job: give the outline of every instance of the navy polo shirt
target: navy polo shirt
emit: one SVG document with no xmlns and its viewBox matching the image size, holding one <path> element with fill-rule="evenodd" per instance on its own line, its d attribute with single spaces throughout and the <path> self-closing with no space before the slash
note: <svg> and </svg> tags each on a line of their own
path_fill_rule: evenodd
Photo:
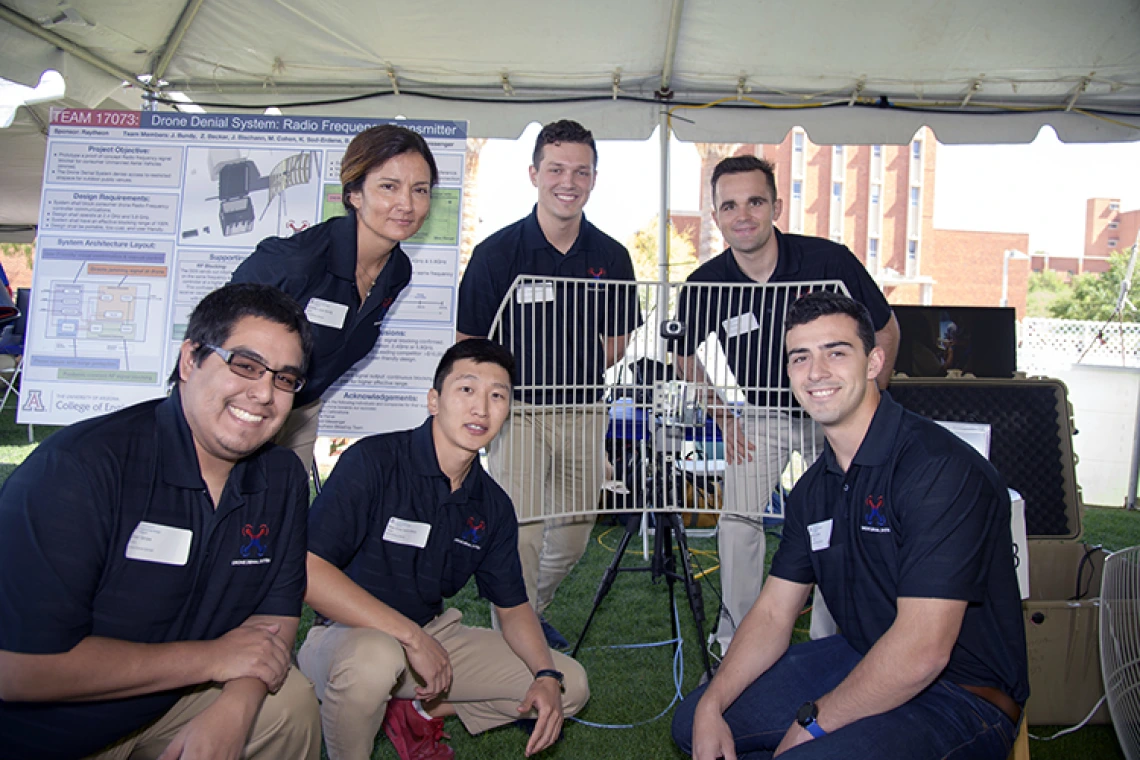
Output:
<svg viewBox="0 0 1140 760">
<path fill-rule="evenodd" d="M 452 493 L 449 479 L 439 467 L 432 435 L 432 417 L 419 428 L 364 438 L 345 451 L 311 509 L 309 517 L 309 551 L 343 570 L 356 584 L 422 627 L 443 611 L 443 599 L 457 594 L 474 574 L 481 595 L 497 607 L 508 608 L 528 602 L 517 549 L 517 518 L 509 497 L 475 459 L 460 489 Z M 400 521 L 431 526 L 422 549 L 399 531 Z"/>
<path fill-rule="evenodd" d="M 598 288 L 591 283 L 558 283 L 548 290 L 538 282 L 532 283 L 528 297 L 518 290 L 502 320 L 502 333 L 490 334 L 494 318 L 517 276 L 522 275 L 626 281 L 636 280 L 633 266 L 626 248 L 582 217 L 578 239 L 565 255 L 549 244 L 537 220 L 537 205 L 529 216 L 493 234 L 475 247 L 459 288 L 457 330 L 468 335 L 492 337 L 510 348 L 519 362 L 515 398 L 541 404 L 594 401 L 600 396 L 606 364 L 604 338 L 626 335 L 642 323 L 635 286 Z M 597 386 L 570 394 L 559 389 L 568 386 Z M 526 390 L 534 386 L 548 386 L 547 390 Z"/>
<path fill-rule="evenodd" d="M 995 686 L 1023 705 L 1029 694 L 1023 616 L 1013 557 L 1008 491 L 1000 475 L 983 457 L 943 427 L 906 410 L 884 393 L 871 425 L 846 474 L 840 468 L 830 445 L 797 484 L 788 498 L 783 537 L 771 567 L 771 575 L 798 583 L 817 583 L 847 642 L 864 655 L 895 621 L 898 597 L 923 597 L 962 600 L 969 602 L 958 639 L 943 677 L 957 684 Z"/>
<path fill-rule="evenodd" d="M 241 624 L 252 614 L 299 617 L 305 585 L 307 479 L 298 459 L 289 450 L 267 445 L 232 469 L 216 510 L 200 474 L 196 452 L 177 389 L 169 398 L 139 404 L 112 414 L 72 425 L 49 438 L 10 476 L 0 491 L 0 650 L 33 654 L 65 653 L 89 635 L 149 643 L 215 639 Z M 0 757 L 73 758 L 89 754 L 161 716 L 183 695 L 183 689 L 122 699 L 77 703 L 0 703 Z M 142 522 L 190 532 L 189 557 L 182 566 L 127 558 L 129 540 Z"/>
<path fill-rule="evenodd" d="M 311 300 L 318 299 L 348 308 L 343 320 L 326 317 L 320 322 L 310 319 L 313 335 L 313 351 L 309 360 L 306 385 L 294 398 L 294 409 L 317 399 L 358 361 L 370 353 L 377 340 L 382 322 L 392 305 L 411 279 L 412 267 L 409 257 L 396 244 L 362 308 L 356 282 L 357 245 L 356 214 L 351 213 L 311 227 L 289 238 L 272 237 L 261 241 L 255 250 L 234 272 L 231 282 L 274 285 L 292 297 L 308 314 Z"/>
<path fill-rule="evenodd" d="M 686 325 L 686 335 L 678 341 L 676 352 L 691 357 L 711 332 L 716 334 L 738 383 L 748 390 L 748 403 L 761 406 L 788 406 L 796 404 L 789 392 L 764 394 L 756 388 L 789 388 L 784 351 L 784 320 L 791 301 L 810 288 L 797 289 L 775 293 L 759 289 L 684 288 L 681 293 L 677 317 Z M 852 298 L 868 307 L 876 332 L 884 328 L 892 315 L 890 306 L 862 263 L 844 246 L 821 238 L 786 234 L 774 229 L 778 247 L 776 267 L 767 282 L 772 284 L 836 280 L 844 282 Z M 688 284 L 758 284 L 742 272 L 730 248 L 697 268 L 687 279 Z"/>
</svg>

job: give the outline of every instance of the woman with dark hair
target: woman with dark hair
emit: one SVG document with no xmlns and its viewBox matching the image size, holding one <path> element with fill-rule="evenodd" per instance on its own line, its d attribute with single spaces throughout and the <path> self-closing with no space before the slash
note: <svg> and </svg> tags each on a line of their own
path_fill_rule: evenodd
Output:
<svg viewBox="0 0 1140 760">
<path fill-rule="evenodd" d="M 411 261 L 398 245 L 419 231 L 430 210 L 431 192 L 439 177 L 432 153 L 423 137 L 408 128 L 383 124 L 360 133 L 348 146 L 341 163 L 342 198 L 347 214 L 317 225 L 288 238 L 266 238 L 236 270 L 231 281 L 274 285 L 293 297 L 303 308 L 313 328 L 314 347 L 304 388 L 296 394 L 293 411 L 274 441 L 294 450 L 307 468 L 311 468 L 322 394 L 375 346 L 381 322 L 412 275 Z"/>
</svg>

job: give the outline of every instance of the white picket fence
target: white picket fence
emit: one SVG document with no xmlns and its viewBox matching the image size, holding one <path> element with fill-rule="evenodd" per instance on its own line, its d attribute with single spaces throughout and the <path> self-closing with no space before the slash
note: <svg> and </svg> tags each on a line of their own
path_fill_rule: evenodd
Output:
<svg viewBox="0 0 1140 760">
<path fill-rule="evenodd" d="M 1115 366 L 1140 367 L 1140 323 L 1103 322 L 1036 318 L 1026 318 L 1018 324 L 1018 369 L 1029 374 L 1046 374 L 1077 363 Z"/>
</svg>

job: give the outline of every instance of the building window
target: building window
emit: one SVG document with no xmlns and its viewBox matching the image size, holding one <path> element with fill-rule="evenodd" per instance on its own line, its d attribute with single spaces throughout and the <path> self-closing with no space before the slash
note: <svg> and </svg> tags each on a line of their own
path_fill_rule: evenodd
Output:
<svg viewBox="0 0 1140 760">
<path fill-rule="evenodd" d="M 1119 223 L 1117 220 L 1113 220 L 1108 224 L 1108 228 L 1111 229 L 1116 229 L 1119 227 Z"/>
<path fill-rule="evenodd" d="M 1119 240 L 1116 238 L 1110 238 L 1107 243 L 1109 248 L 1116 248 L 1118 244 Z"/>
<path fill-rule="evenodd" d="M 832 194 L 830 208 L 830 238 L 835 242 L 842 242 L 843 237 L 844 215 L 844 183 L 840 181 L 836 181 L 832 183 Z"/>
<path fill-rule="evenodd" d="M 920 139 L 914 139 L 911 144 L 910 181 L 910 185 L 921 185 L 923 172 L 923 141 Z"/>
<path fill-rule="evenodd" d="M 805 156 L 806 137 L 804 132 L 797 128 L 793 133 L 793 153 L 791 170 L 793 179 L 801 179 L 804 177 L 806 161 Z"/>
<path fill-rule="evenodd" d="M 868 241 L 866 266 L 869 272 L 873 274 L 877 273 L 878 269 L 879 241 L 877 237 L 871 237 Z"/>
<path fill-rule="evenodd" d="M 882 182 L 883 176 L 883 145 L 873 145 L 872 149 L 870 169 L 870 182 Z"/>
<path fill-rule="evenodd" d="M 920 188 L 916 187 L 911 187 L 908 211 L 908 229 L 910 236 L 917 237 L 920 226 L 921 194 Z"/>
<path fill-rule="evenodd" d="M 873 237 L 877 237 L 881 234 L 882 216 L 881 191 L 881 186 L 877 184 L 872 184 L 870 190 L 869 213 L 868 218 L 869 234 Z"/>
<path fill-rule="evenodd" d="M 1110 211 L 1119 211 L 1119 202 L 1114 201 L 1110 202 L 1108 207 Z"/>
<path fill-rule="evenodd" d="M 912 259 L 916 258 L 917 254 L 918 246 L 918 241 L 913 239 L 908 241 L 907 249 L 907 253 L 908 259 Z"/>
<path fill-rule="evenodd" d="M 803 182 L 795 179 L 792 183 L 791 203 L 789 224 L 791 233 L 803 233 L 804 212 L 803 193 Z"/>
</svg>

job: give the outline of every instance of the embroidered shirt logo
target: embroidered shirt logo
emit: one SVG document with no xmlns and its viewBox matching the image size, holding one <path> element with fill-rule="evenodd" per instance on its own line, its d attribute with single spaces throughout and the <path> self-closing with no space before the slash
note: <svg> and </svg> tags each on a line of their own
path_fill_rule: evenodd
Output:
<svg viewBox="0 0 1140 760">
<path fill-rule="evenodd" d="M 484 536 L 486 528 L 485 520 L 476 521 L 474 517 L 469 517 L 465 528 L 459 537 L 454 539 L 457 543 L 470 548 L 481 549 L 480 543 Z"/>
<path fill-rule="evenodd" d="M 270 563 L 273 558 L 264 556 L 268 550 L 268 539 L 270 531 L 267 525 L 263 523 L 255 530 L 252 524 L 245 524 L 241 529 L 242 543 L 240 547 L 240 552 L 242 559 L 233 559 L 230 564 L 234 566 L 245 565 L 253 565 Z"/>
<path fill-rule="evenodd" d="M 605 275 L 607 270 L 603 267 L 595 268 L 587 268 L 587 273 L 595 279 L 602 279 Z"/>
<path fill-rule="evenodd" d="M 868 510 L 863 517 L 863 524 L 859 527 L 864 531 L 878 533 L 890 533 L 891 531 L 887 524 L 887 518 L 883 511 L 884 499 L 882 495 L 876 497 L 868 495 L 865 501 Z"/>
</svg>

